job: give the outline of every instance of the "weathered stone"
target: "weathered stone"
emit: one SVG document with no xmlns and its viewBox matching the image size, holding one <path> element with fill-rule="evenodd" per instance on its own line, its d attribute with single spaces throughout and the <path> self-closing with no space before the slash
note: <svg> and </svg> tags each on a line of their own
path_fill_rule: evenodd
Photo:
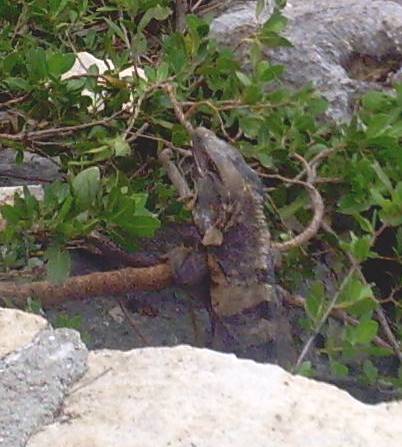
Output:
<svg viewBox="0 0 402 447">
<path fill-rule="evenodd" d="M 0 166 L 0 186 L 13 186 L 33 184 L 41 184 L 55 180 L 60 177 L 59 168 L 55 162 L 48 158 L 27 152 L 24 153 L 24 159 L 22 163 L 16 163 L 16 151 L 9 149 L 1 149 Z"/>
<path fill-rule="evenodd" d="M 43 425 L 52 421 L 55 414 L 60 409 L 65 395 L 70 386 L 83 375 L 86 369 L 87 350 L 80 340 L 78 333 L 68 329 L 48 330 L 39 333 L 32 342 L 0 360 L 0 447 L 21 447 L 25 445 L 29 437 Z M 13 337 L 14 331 L 10 331 L 8 338 Z M 16 325 L 17 332 L 22 330 Z"/>
<path fill-rule="evenodd" d="M 38 332 L 46 328 L 48 324 L 46 320 L 39 316 L 21 311 L 12 309 L 0 309 L 0 338 L 1 342 L 0 347 L 0 359 L 13 351 L 22 347 L 32 341 L 32 340 Z"/>
<path fill-rule="evenodd" d="M 285 35 L 295 47 L 266 50 L 267 58 L 273 62 L 285 65 L 286 69 L 284 80 L 288 86 L 300 87 L 310 82 L 330 101 L 328 116 L 338 121 L 349 120 L 356 99 L 369 89 L 383 89 L 392 84 L 393 76 L 402 66 L 402 1 L 382 0 L 291 0 L 283 11 L 289 22 Z M 272 10 L 272 2 L 268 1 L 268 6 L 259 19 L 255 19 L 256 1 L 236 2 L 215 18 L 211 25 L 211 33 L 222 43 L 236 49 L 246 64 L 248 54 L 246 44 L 241 44 L 244 39 L 255 31 L 257 24 L 262 22 Z M 370 62 L 369 67 L 363 67 L 363 71 L 369 71 L 366 77 L 358 78 L 350 71 L 350 66 L 358 57 L 368 58 Z M 376 77 L 374 72 L 383 70 L 385 74 Z M 390 64 L 389 73 L 385 68 Z"/>
<path fill-rule="evenodd" d="M 46 427 L 30 439 L 26 447 L 103 447 L 110 446 L 149 447 L 162 446 L 243 447 L 248 444 L 257 447 L 273 446 L 346 447 L 400 447 L 402 437 L 402 403 L 371 406 L 362 404 L 333 386 L 289 374 L 277 366 L 259 364 L 246 360 L 239 360 L 235 356 L 182 346 L 175 348 L 147 348 L 124 353 L 116 351 L 92 352 L 89 357 L 89 372 L 77 385 L 65 402 L 58 421 Z"/>
</svg>

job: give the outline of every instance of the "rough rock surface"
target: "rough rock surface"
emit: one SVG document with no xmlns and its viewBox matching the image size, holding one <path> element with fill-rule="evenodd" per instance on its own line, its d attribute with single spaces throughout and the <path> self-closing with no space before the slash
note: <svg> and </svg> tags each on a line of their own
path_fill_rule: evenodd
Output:
<svg viewBox="0 0 402 447">
<path fill-rule="evenodd" d="M 0 360 L 0 447 L 21 447 L 25 445 L 29 437 L 43 425 L 52 421 L 56 412 L 60 410 L 65 395 L 70 386 L 84 374 L 86 369 L 87 350 L 81 341 L 77 332 L 67 329 L 47 330 L 40 331 L 35 338 L 28 344 Z M 6 323 L 2 331 L 4 336 L 3 340 L 14 338 L 14 334 L 23 334 L 26 339 L 30 339 L 35 332 L 46 324 L 45 320 L 39 322 L 37 317 L 25 315 L 25 319 L 18 311 L 0 310 L 1 321 Z M 7 346 L 12 347 L 12 342 L 6 342 Z M 9 326 L 14 323 L 13 329 Z M 8 327 L 9 333 L 5 333 Z"/>
<path fill-rule="evenodd" d="M 239 360 L 235 356 L 182 346 L 174 348 L 147 348 L 124 353 L 116 351 L 100 351 L 91 353 L 89 359 L 89 371 L 65 402 L 59 421 L 48 426 L 31 438 L 27 447 L 103 447 L 110 446 L 149 447 L 162 446 L 243 447 L 248 444 L 257 447 L 267 446 L 354 447 L 400 447 L 402 436 L 402 406 L 398 403 L 374 406 L 364 405 L 337 388 L 300 377 L 294 377 L 276 366 L 258 364 L 248 360 Z"/>
<path fill-rule="evenodd" d="M 19 447 L 27 440 L 27 447 L 110 447 L 114 446 L 141 447 L 175 446 L 232 447 L 251 445 L 258 447 L 273 446 L 350 447 L 399 447 L 402 436 L 402 402 L 372 406 L 363 404 L 335 387 L 304 378 L 290 375 L 277 366 L 258 364 L 249 360 L 239 360 L 235 356 L 184 346 L 173 348 L 146 348 L 126 352 L 105 350 L 90 352 L 88 360 L 89 369 L 79 382 L 72 384 L 85 370 L 86 353 L 76 333 L 66 330 L 41 330 L 33 341 L 0 361 L 0 447 Z M 46 323 L 34 315 L 0 308 L 0 320 L 4 329 L 1 340 L 6 340 L 25 328 L 28 342 Z M 13 331 L 5 331 L 14 323 Z"/>
<path fill-rule="evenodd" d="M 27 316 L 27 313 L 17 310 L 0 309 L 0 338 L 1 342 L 0 347 L 0 359 L 13 351 L 18 349 L 31 342 L 34 336 L 41 330 L 45 329 L 49 323 L 38 315 L 33 315 Z"/>
<path fill-rule="evenodd" d="M 338 121 L 347 120 L 350 116 L 356 98 L 369 89 L 384 88 L 384 82 L 356 78 L 350 71 L 350 63 L 359 55 L 375 62 L 373 70 L 380 69 L 391 60 L 398 65 L 393 71 L 398 71 L 402 66 L 402 2 L 393 0 L 290 0 L 284 11 L 289 21 L 288 28 L 284 34 L 294 44 L 294 48 L 284 48 L 266 51 L 267 57 L 274 63 L 286 65 L 285 81 L 289 86 L 300 87 L 311 81 L 330 102 L 329 116 Z M 211 24 L 211 32 L 219 41 L 232 47 L 237 48 L 242 58 L 247 61 L 247 48 L 238 44 L 255 30 L 258 22 L 255 18 L 256 1 L 232 2 L 226 10 L 218 14 Z M 272 10 L 272 0 L 259 19 L 260 24 Z M 392 72 L 389 79 L 392 84 Z M 400 78 L 397 74 L 395 81 Z"/>
<path fill-rule="evenodd" d="M 0 167 L 0 186 L 14 186 L 32 184 L 41 184 L 55 180 L 60 177 L 59 168 L 52 160 L 38 155 L 27 152 L 24 153 L 24 159 L 22 163 L 17 163 L 15 159 L 16 157 L 16 150 L 1 148 Z"/>
</svg>

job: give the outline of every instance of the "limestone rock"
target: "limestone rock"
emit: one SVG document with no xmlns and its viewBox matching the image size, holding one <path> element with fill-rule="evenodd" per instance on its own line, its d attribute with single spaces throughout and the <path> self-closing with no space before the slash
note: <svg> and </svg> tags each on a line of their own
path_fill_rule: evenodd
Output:
<svg viewBox="0 0 402 447">
<path fill-rule="evenodd" d="M 72 68 L 62 75 L 61 80 L 67 80 L 72 78 L 86 75 L 91 66 L 96 66 L 99 74 L 101 75 L 110 70 L 114 70 L 114 64 L 110 59 L 102 60 L 97 58 L 88 52 L 78 52 L 76 55 L 76 59 Z M 89 112 L 104 110 L 104 91 L 96 95 L 94 92 L 83 88 L 82 95 L 90 98 L 92 103 L 88 108 Z M 138 67 L 131 66 L 119 72 L 118 77 L 122 80 L 130 80 L 137 74 L 141 79 L 146 81 L 146 78 L 144 70 Z M 128 111 L 132 111 L 132 104 L 133 98 L 130 94 L 130 102 L 123 105 L 123 109 L 127 109 Z M 98 85 L 104 84 L 104 81 L 101 77 L 98 81 Z"/>
<path fill-rule="evenodd" d="M 106 351 L 92 352 L 89 357 L 89 371 L 66 400 L 58 421 L 46 427 L 30 439 L 26 447 L 110 447 L 114 446 L 145 447 L 174 446 L 233 447 L 249 445 L 255 447 L 275 446 L 310 447 L 400 447 L 402 437 L 402 403 L 372 406 L 362 404 L 335 387 L 304 378 L 290 375 L 277 366 L 260 364 L 247 360 L 240 360 L 230 355 L 183 346 L 174 348 L 147 348 L 128 352 Z"/>
<path fill-rule="evenodd" d="M 37 315 L 27 313 L 19 310 L 9 309 L 0 309 L 0 359 L 13 351 L 18 349 L 31 342 L 32 340 L 38 332 L 46 328 L 48 324 L 46 320 Z"/>
<path fill-rule="evenodd" d="M 349 119 L 357 97 L 369 89 L 384 89 L 391 83 L 393 75 L 402 67 L 402 2 L 393 0 L 290 0 L 284 11 L 285 16 L 290 20 L 285 34 L 295 47 L 266 50 L 267 58 L 286 67 L 284 80 L 289 86 L 300 87 L 311 81 L 316 87 L 330 102 L 329 117 L 339 122 Z M 256 1 L 234 2 L 225 10 L 217 15 L 211 24 L 211 33 L 222 43 L 237 49 L 243 61 L 247 63 L 247 47 L 240 44 L 272 10 L 272 0 L 268 1 L 268 6 L 259 19 L 255 19 Z M 367 76 L 359 77 L 349 68 L 357 61 L 362 60 L 363 71 L 368 71 Z M 364 58 L 370 62 L 365 67 Z M 390 64 L 390 69 L 387 73 L 386 66 Z"/>
<path fill-rule="evenodd" d="M 65 395 L 70 386 L 83 375 L 86 369 L 87 350 L 81 341 L 77 332 L 67 329 L 48 329 L 39 333 L 31 343 L 0 360 L 0 445 L 7 447 L 23 447 L 30 436 L 44 424 L 51 422 L 56 412 L 60 410 Z"/>
</svg>

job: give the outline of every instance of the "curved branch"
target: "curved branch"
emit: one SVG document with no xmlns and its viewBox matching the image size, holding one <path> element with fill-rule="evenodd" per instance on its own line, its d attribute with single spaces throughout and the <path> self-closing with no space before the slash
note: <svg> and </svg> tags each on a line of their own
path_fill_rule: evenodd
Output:
<svg viewBox="0 0 402 447">
<path fill-rule="evenodd" d="M 282 243 L 278 242 L 274 242 L 270 245 L 276 250 L 281 251 L 286 251 L 304 244 L 316 235 L 321 225 L 325 209 L 324 203 L 320 193 L 313 185 L 315 173 L 311 166 L 307 163 L 305 159 L 298 154 L 294 154 L 295 157 L 304 164 L 307 175 L 307 182 L 296 179 L 291 179 L 278 175 L 268 175 L 267 178 L 275 178 L 288 183 L 301 185 L 308 190 L 314 214 L 310 223 L 304 231 L 297 236 L 288 241 Z"/>
</svg>

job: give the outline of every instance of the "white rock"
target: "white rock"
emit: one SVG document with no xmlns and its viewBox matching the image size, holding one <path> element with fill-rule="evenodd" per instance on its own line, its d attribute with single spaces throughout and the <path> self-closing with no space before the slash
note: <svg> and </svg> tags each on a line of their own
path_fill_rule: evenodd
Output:
<svg viewBox="0 0 402 447">
<path fill-rule="evenodd" d="M 46 320 L 39 316 L 34 314 L 30 314 L 19 310 L 11 309 L 4 309 L 0 308 L 0 358 L 5 356 L 17 349 L 31 342 L 38 332 L 46 328 L 48 324 Z"/>
<path fill-rule="evenodd" d="M 184 346 L 173 348 L 148 348 L 129 352 L 103 351 L 90 353 L 89 371 L 65 402 L 60 422 L 49 425 L 30 439 L 26 447 L 110 447 L 114 446 L 137 447 L 248 447 L 286 447 L 400 447 L 402 443 L 402 403 L 372 406 L 362 404 L 335 387 L 304 378 L 290 375 L 277 366 L 259 364 L 229 355 Z"/>
<path fill-rule="evenodd" d="M 66 80 L 76 76 L 81 76 L 86 74 L 91 66 L 96 65 L 98 69 L 99 74 L 102 74 L 109 70 L 113 70 L 115 68 L 113 63 L 110 59 L 102 60 L 97 58 L 88 52 L 79 52 L 75 62 L 71 69 L 62 75 L 61 79 Z M 104 100 L 102 94 L 96 96 L 93 92 L 85 88 L 82 92 L 82 96 L 88 96 L 92 101 L 92 105 L 87 108 L 91 112 L 95 110 L 100 111 L 104 109 Z M 119 72 L 118 76 L 121 79 L 132 79 L 136 73 L 141 79 L 146 80 L 146 78 L 144 70 L 140 68 L 135 69 L 133 65 Z M 130 102 L 123 105 L 124 109 L 132 110 L 132 103 L 133 99 L 130 95 Z M 100 85 L 105 84 L 101 79 L 99 82 Z"/>
<path fill-rule="evenodd" d="M 81 75 L 87 73 L 89 69 L 92 65 L 96 65 L 98 69 L 100 74 L 102 74 L 108 70 L 113 70 L 114 66 L 113 62 L 109 59 L 106 60 L 106 62 L 102 60 L 97 58 L 88 52 L 78 52 L 75 62 L 71 69 L 62 75 L 62 80 L 71 78 L 72 76 Z"/>
<path fill-rule="evenodd" d="M 81 76 L 86 74 L 91 66 L 96 65 L 98 69 L 99 74 L 103 74 L 108 70 L 113 70 L 114 66 L 113 62 L 109 59 L 106 60 L 106 62 L 102 60 L 97 58 L 88 52 L 78 52 L 75 62 L 71 69 L 62 75 L 61 79 L 64 80 L 69 79 L 75 76 Z M 100 111 L 104 109 L 104 105 L 103 98 L 96 95 L 91 91 L 87 89 L 82 90 L 82 95 L 90 97 L 92 101 L 92 106 L 89 106 L 88 110 L 91 111 L 96 110 Z"/>
</svg>

